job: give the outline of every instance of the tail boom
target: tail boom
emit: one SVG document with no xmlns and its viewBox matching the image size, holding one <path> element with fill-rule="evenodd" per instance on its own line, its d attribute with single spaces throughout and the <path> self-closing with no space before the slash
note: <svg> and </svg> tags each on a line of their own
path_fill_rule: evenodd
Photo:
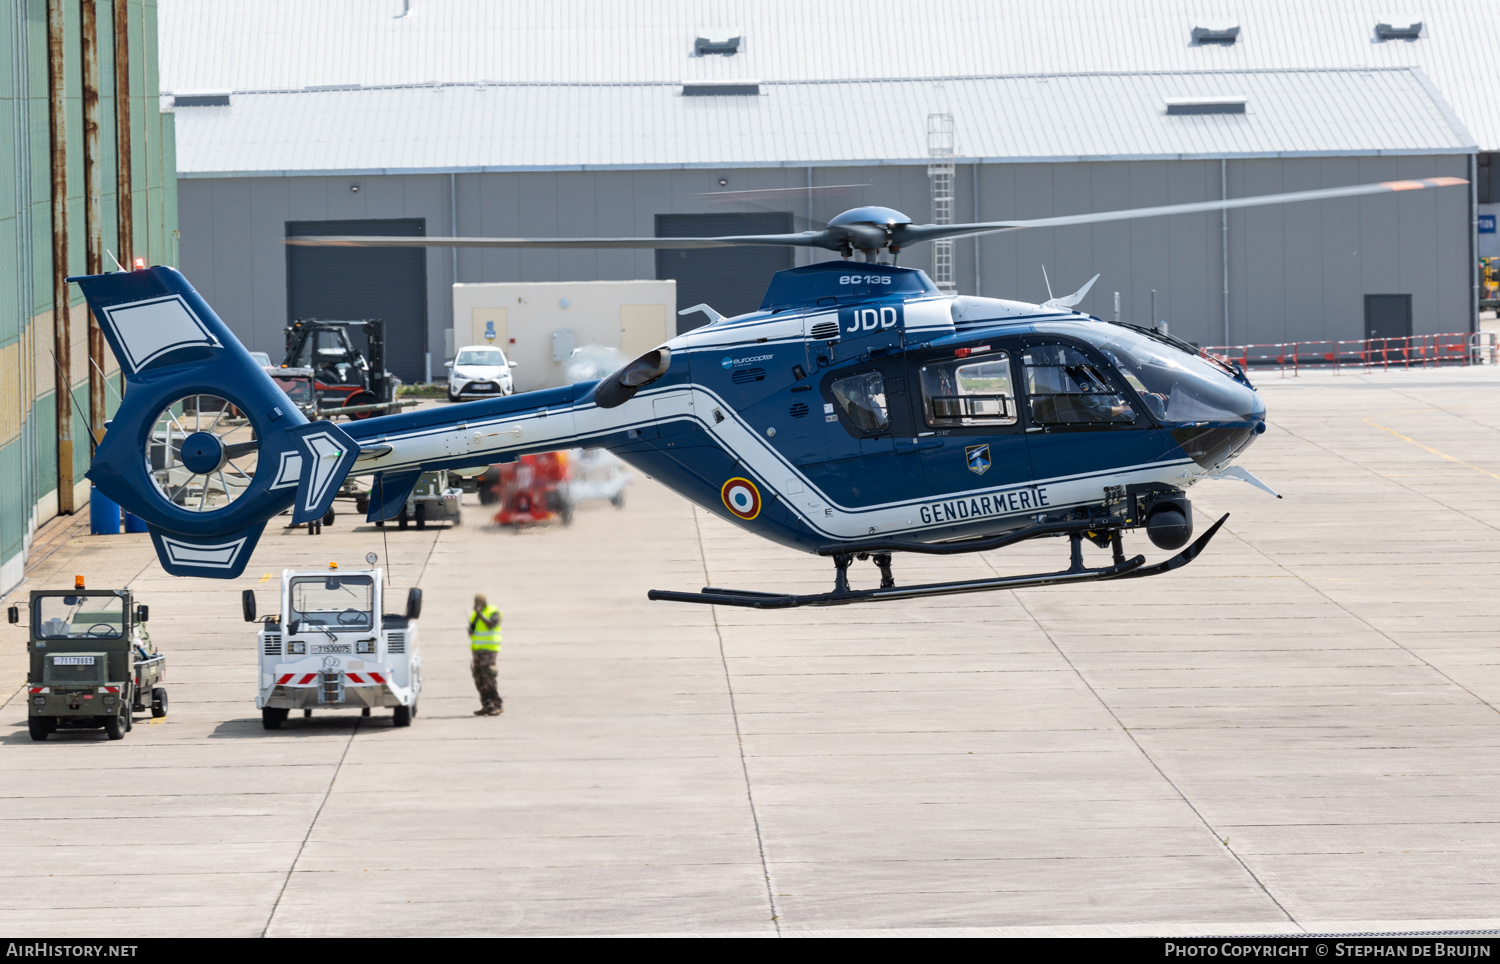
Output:
<svg viewBox="0 0 1500 964">
<path fill-rule="evenodd" d="M 595 382 L 507 397 L 378 417 L 337 425 L 327 421 L 309 422 L 182 275 L 169 267 L 155 268 L 68 279 L 79 284 L 125 374 L 129 390 L 96 450 L 88 475 L 98 490 L 147 522 L 163 568 L 174 574 L 233 579 L 242 572 L 267 521 L 292 506 L 294 524 L 322 519 L 349 474 L 374 474 L 383 493 L 370 518 L 382 518 L 419 472 L 513 461 L 518 455 L 583 445 L 617 446 L 656 431 L 652 402 L 638 401 L 603 409 L 594 403 Z M 175 417 L 186 412 L 182 402 L 199 395 L 224 399 L 206 430 L 190 431 Z M 223 442 L 214 429 L 230 411 L 230 422 L 249 427 L 250 441 Z M 252 474 L 242 468 L 233 485 L 224 477 L 224 465 L 253 451 L 257 461 Z M 204 480 L 196 491 L 177 481 L 189 472 Z M 216 504 L 209 505 L 210 477 L 219 472 Z"/>
</svg>

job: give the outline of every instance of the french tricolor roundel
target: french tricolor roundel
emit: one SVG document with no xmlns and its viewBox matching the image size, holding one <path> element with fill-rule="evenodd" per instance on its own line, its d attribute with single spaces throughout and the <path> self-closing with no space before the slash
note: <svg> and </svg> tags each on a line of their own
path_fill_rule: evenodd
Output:
<svg viewBox="0 0 1500 964">
<path fill-rule="evenodd" d="M 762 502 L 760 493 L 752 482 L 745 478 L 735 477 L 725 482 L 721 489 L 721 497 L 724 504 L 732 514 L 744 520 L 752 520 L 758 516 Z"/>
</svg>

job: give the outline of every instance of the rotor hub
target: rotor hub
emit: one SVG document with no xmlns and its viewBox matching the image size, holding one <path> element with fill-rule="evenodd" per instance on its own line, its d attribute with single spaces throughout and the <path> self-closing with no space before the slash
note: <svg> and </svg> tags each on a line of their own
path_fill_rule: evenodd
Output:
<svg viewBox="0 0 1500 964">
<path fill-rule="evenodd" d="M 224 445 L 217 434 L 205 431 L 197 431 L 187 436 L 181 444 L 180 459 L 183 466 L 194 474 L 210 474 L 218 471 L 227 459 L 227 453 Z"/>
</svg>

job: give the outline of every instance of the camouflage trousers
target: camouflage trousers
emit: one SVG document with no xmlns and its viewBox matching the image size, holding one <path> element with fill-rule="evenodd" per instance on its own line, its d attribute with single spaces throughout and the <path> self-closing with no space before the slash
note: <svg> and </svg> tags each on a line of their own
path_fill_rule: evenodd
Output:
<svg viewBox="0 0 1500 964">
<path fill-rule="evenodd" d="M 481 700 L 483 709 L 499 709 L 502 705 L 502 700 L 497 688 L 498 677 L 497 664 L 498 652 L 483 650 L 473 650 L 471 668 L 473 680 Z"/>
</svg>

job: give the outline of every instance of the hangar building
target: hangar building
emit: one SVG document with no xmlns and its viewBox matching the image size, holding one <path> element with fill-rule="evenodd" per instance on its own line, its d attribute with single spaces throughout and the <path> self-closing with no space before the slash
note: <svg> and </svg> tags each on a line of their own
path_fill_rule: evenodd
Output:
<svg viewBox="0 0 1500 964">
<path fill-rule="evenodd" d="M 408 249 L 331 250 L 284 245 L 289 235 L 355 233 L 560 237 L 689 235 L 803 230 L 861 203 L 893 206 L 919 221 L 1024 218 L 1442 175 L 1470 179 L 1471 187 L 1025 232 L 916 247 L 901 257 L 963 293 L 1045 300 L 1044 265 L 1059 295 L 1102 273 L 1083 309 L 1139 322 L 1166 319 L 1173 333 L 1205 345 L 1470 330 L 1476 322 L 1477 215 L 1490 203 L 1488 161 L 1500 147 L 1500 89 L 1484 73 L 1500 24 L 1485 0 L 1430 0 L 1412 17 L 1393 18 L 1377 0 L 1265 0 L 1236 4 L 1158 0 L 875 2 L 852 9 L 788 1 L 505 4 L 467 0 L 230 4 L 162 0 L 162 87 L 176 113 L 182 269 L 253 348 L 276 352 L 288 317 L 385 316 L 399 375 L 420 381 L 451 346 L 452 283 L 676 278 L 680 306 L 706 301 L 727 314 L 757 306 L 770 271 L 832 253 L 784 250 L 493 252 Z"/>
<path fill-rule="evenodd" d="M 16 1 L 0 9 L 0 202 L 0 595 L 22 582 L 39 527 L 55 517 L 89 508 L 91 435 L 101 434 L 117 406 L 122 386 L 118 369 L 97 326 L 90 323 L 82 293 L 65 278 L 109 269 L 113 257 L 129 265 L 136 257 L 154 264 L 176 264 L 176 180 L 173 170 L 173 116 L 161 114 L 157 86 L 157 0 Z M 69 539 L 64 526 L 43 539 Z M 61 543 L 48 540 L 47 552 Z"/>
</svg>

